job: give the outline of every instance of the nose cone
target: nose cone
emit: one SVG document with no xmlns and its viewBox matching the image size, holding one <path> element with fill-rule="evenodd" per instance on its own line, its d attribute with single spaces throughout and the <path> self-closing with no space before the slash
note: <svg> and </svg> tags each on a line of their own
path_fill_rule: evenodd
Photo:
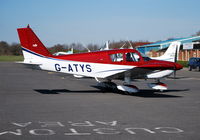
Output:
<svg viewBox="0 0 200 140">
<path fill-rule="evenodd" d="M 179 70 L 183 68 L 183 66 L 181 64 L 175 63 L 175 66 L 176 70 Z"/>
</svg>

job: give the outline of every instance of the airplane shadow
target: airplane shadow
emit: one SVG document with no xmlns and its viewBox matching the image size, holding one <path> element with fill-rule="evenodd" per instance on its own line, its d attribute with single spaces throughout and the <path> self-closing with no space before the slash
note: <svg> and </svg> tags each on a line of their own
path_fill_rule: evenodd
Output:
<svg viewBox="0 0 200 140">
<path fill-rule="evenodd" d="M 129 93 L 119 92 L 119 94 L 125 94 L 131 96 L 141 97 L 146 98 L 179 98 L 183 96 L 175 95 L 166 94 L 164 93 L 177 92 L 189 91 L 189 89 L 177 90 L 170 90 L 162 91 L 162 92 L 157 90 L 149 89 L 143 89 L 145 90 L 141 90 L 137 93 L 133 93 L 131 94 Z"/>
<path fill-rule="evenodd" d="M 190 89 L 174 90 L 169 90 L 163 91 L 163 92 L 150 89 L 143 89 L 145 90 L 141 90 L 137 93 L 127 93 L 120 91 L 115 91 L 112 93 L 114 93 L 127 96 L 131 96 L 147 98 L 179 98 L 183 96 L 172 95 L 166 94 L 164 93 L 177 92 L 187 91 Z M 35 89 L 33 90 L 41 94 L 54 94 L 77 93 L 102 93 L 104 94 L 112 92 L 112 91 L 108 90 L 101 90 L 103 89 L 100 90 L 97 86 L 97 90 L 76 90 L 60 89 L 51 89 L 53 90 L 45 89 Z M 95 86 L 91 86 L 94 87 L 95 87 Z"/>
<path fill-rule="evenodd" d="M 102 93 L 102 91 L 98 90 L 74 90 L 74 91 L 66 89 L 51 89 L 53 90 L 45 89 L 35 89 L 33 90 L 41 94 L 55 94 L 70 93 Z"/>
<path fill-rule="evenodd" d="M 176 98 L 181 97 L 183 96 L 173 95 L 166 94 L 164 93 L 177 92 L 189 91 L 189 89 L 174 89 L 162 91 L 158 90 L 150 89 L 140 89 L 138 93 L 129 93 L 117 90 L 113 91 L 108 89 L 105 89 L 101 87 L 94 85 L 96 86 L 91 86 L 98 89 L 99 89 L 104 92 L 111 92 L 123 95 L 132 96 L 142 97 L 147 98 Z"/>
<path fill-rule="evenodd" d="M 167 79 L 186 79 L 190 77 L 182 76 L 178 76 L 174 77 L 170 76 L 171 77 L 167 77 Z"/>
</svg>

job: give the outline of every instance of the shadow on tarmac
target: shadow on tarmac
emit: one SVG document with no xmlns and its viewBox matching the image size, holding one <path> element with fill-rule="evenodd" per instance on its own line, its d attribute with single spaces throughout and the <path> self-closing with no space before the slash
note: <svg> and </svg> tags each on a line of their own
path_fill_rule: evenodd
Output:
<svg viewBox="0 0 200 140">
<path fill-rule="evenodd" d="M 141 90 L 137 93 L 129 94 L 131 93 L 126 93 L 122 92 L 124 93 L 119 92 L 119 94 L 125 94 L 131 96 L 141 97 L 146 98 L 179 98 L 183 96 L 172 95 L 166 94 L 163 93 L 178 92 L 189 91 L 189 89 L 177 90 L 170 90 L 162 91 L 162 92 L 157 90 L 149 89 L 144 89 L 146 90 Z"/>
<path fill-rule="evenodd" d="M 163 93 L 178 92 L 189 91 L 189 89 L 175 90 L 167 90 L 162 92 L 160 91 L 149 89 L 144 89 L 146 90 L 141 90 L 137 93 L 127 93 L 119 91 L 112 92 L 115 93 L 128 96 L 133 96 L 147 98 L 179 98 L 183 96 L 181 96 L 165 94 Z M 53 90 L 45 89 L 37 89 L 33 90 L 41 94 L 54 94 L 71 93 L 107 93 L 112 91 L 108 90 L 102 90 L 104 91 L 100 90 L 75 90 L 71 91 L 73 90 L 63 89 L 51 89 Z"/>
<path fill-rule="evenodd" d="M 79 90 L 75 91 L 77 90 L 73 91 L 65 89 L 55 89 L 51 90 L 47 89 L 36 89 L 33 91 L 35 91 L 42 94 L 55 94 L 70 93 L 102 93 L 102 91 L 98 90 L 83 90 L 77 91 Z"/>
</svg>

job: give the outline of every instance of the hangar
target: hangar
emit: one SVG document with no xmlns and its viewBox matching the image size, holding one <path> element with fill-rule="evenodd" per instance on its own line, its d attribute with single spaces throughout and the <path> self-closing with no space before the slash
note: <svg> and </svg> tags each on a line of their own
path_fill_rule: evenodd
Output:
<svg viewBox="0 0 200 140">
<path fill-rule="evenodd" d="M 162 55 L 169 46 L 173 41 L 177 41 L 181 42 L 181 44 L 179 56 L 179 60 L 183 61 L 187 61 L 192 57 L 200 57 L 200 36 L 195 36 L 191 37 L 183 38 L 170 39 L 165 41 L 161 41 L 150 44 L 145 45 L 137 47 L 137 50 L 145 54 L 146 54 L 151 57 L 156 57 Z"/>
</svg>

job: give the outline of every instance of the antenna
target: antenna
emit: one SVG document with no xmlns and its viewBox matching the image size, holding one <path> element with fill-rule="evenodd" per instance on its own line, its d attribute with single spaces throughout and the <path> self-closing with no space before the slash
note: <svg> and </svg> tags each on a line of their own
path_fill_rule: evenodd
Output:
<svg viewBox="0 0 200 140">
<path fill-rule="evenodd" d="M 126 41 L 122 46 L 121 48 L 120 46 L 120 49 L 124 49 L 122 48 L 126 45 Z"/>
<path fill-rule="evenodd" d="M 127 36 L 127 40 L 129 44 L 132 48 L 133 50 L 133 47 L 129 39 L 128 38 Z"/>
<path fill-rule="evenodd" d="M 130 41 L 128 39 L 129 44 L 132 48 L 133 50 L 133 47 Z"/>
<path fill-rule="evenodd" d="M 91 50 L 89 50 L 89 48 L 84 45 L 82 46 L 88 50 L 88 52 L 91 52 Z"/>
</svg>

